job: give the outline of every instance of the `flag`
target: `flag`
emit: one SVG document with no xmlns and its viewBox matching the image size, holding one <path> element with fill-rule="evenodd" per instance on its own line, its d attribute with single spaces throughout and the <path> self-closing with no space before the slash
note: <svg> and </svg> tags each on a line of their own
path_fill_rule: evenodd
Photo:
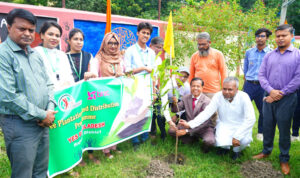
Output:
<svg viewBox="0 0 300 178">
<path fill-rule="evenodd" d="M 175 58 L 174 49 L 174 42 L 173 29 L 172 16 L 172 12 L 171 10 L 168 22 L 166 34 L 165 33 L 164 47 L 163 47 L 166 52 L 173 58 Z"/>
<path fill-rule="evenodd" d="M 105 34 L 109 33 L 110 31 L 111 33 L 111 1 L 109 0 L 107 0 L 107 4 L 106 17 L 106 25 Z"/>
</svg>

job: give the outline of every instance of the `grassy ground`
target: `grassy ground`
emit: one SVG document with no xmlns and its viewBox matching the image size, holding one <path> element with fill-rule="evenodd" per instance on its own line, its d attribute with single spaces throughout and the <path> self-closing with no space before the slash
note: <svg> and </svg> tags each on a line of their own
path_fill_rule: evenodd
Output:
<svg viewBox="0 0 300 178">
<path fill-rule="evenodd" d="M 147 174 L 146 169 L 152 158 L 153 159 L 162 159 L 172 153 L 174 153 L 175 140 L 168 136 L 164 143 L 159 139 L 157 146 L 152 146 L 149 141 L 144 144 L 135 152 L 134 152 L 130 142 L 126 142 L 119 144 L 119 148 L 124 152 L 121 154 L 114 154 L 115 157 L 111 160 L 105 158 L 101 151 L 94 151 L 95 156 L 101 160 L 101 165 L 96 165 L 87 161 L 87 166 L 74 168 L 74 171 L 78 171 L 81 177 L 131 177 L 146 177 Z M 245 149 L 243 157 L 237 161 L 232 161 L 230 155 L 222 156 L 216 155 L 216 150 L 214 149 L 210 152 L 206 154 L 203 154 L 200 148 L 201 143 L 198 143 L 190 145 L 184 145 L 179 143 L 178 152 L 184 154 L 186 158 L 185 165 L 171 165 L 170 167 L 174 169 L 175 177 L 242 177 L 240 170 L 241 164 L 246 161 L 251 160 L 252 155 L 259 153 L 262 149 L 262 142 L 256 140 L 257 126 L 257 121 L 253 129 L 253 137 L 254 141 L 251 144 L 251 146 Z M 291 171 L 290 176 L 285 177 L 300 177 L 300 142 L 293 142 L 291 146 L 290 153 L 291 157 L 290 161 Z M 2 151 L 0 151 L 0 177 L 9 177 L 10 173 L 10 165 L 4 150 L 4 142 L 3 137 L 0 132 L 0 146 Z M 277 129 L 274 145 L 274 149 L 270 157 L 263 161 L 270 161 L 275 169 L 280 170 L 279 160 L 278 133 Z M 68 174 L 57 177 L 70 177 Z M 84 154 L 84 159 L 87 160 L 87 153 Z M 256 113 L 258 117 L 257 109 L 255 109 Z"/>
</svg>

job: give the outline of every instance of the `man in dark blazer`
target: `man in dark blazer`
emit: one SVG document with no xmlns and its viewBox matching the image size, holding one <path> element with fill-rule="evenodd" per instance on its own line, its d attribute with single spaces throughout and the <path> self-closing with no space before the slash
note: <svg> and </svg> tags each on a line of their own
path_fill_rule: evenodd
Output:
<svg viewBox="0 0 300 178">
<path fill-rule="evenodd" d="M 189 121 L 193 120 L 199 113 L 203 111 L 210 101 L 210 99 L 202 93 L 203 88 L 204 84 L 203 80 L 200 78 L 192 78 L 190 85 L 191 90 L 191 94 L 183 96 L 181 101 L 178 104 L 178 100 L 173 97 L 172 112 L 176 112 L 180 111 L 185 110 L 186 114 L 186 120 Z M 193 129 L 186 129 L 180 125 L 176 125 L 179 130 L 183 129 L 187 134 L 179 138 L 182 142 L 182 143 L 186 144 L 194 142 L 201 138 L 203 142 L 202 149 L 204 153 L 209 151 L 210 147 L 214 146 L 215 142 L 215 130 L 213 122 L 212 122 L 211 118 L 203 124 Z M 172 136 L 176 137 L 176 129 L 170 128 L 168 132 Z M 172 119 L 175 123 L 177 119 L 175 115 Z"/>
</svg>

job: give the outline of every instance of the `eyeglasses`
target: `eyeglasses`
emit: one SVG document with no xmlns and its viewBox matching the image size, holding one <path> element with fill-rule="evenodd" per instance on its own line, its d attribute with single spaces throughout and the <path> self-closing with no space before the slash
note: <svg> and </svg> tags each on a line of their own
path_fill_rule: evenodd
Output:
<svg viewBox="0 0 300 178">
<path fill-rule="evenodd" d="M 259 37 L 264 38 L 267 36 L 265 35 L 256 35 L 256 38 L 261 38 Z"/>
<path fill-rule="evenodd" d="M 113 45 L 118 46 L 120 44 L 117 42 L 108 42 L 108 45 L 113 46 Z"/>
</svg>

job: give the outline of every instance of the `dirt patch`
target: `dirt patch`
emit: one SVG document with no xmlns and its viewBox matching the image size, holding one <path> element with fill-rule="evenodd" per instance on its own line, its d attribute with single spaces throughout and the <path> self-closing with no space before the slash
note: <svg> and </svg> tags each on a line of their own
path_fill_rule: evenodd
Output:
<svg viewBox="0 0 300 178">
<path fill-rule="evenodd" d="M 159 178 L 170 177 L 174 177 L 174 172 L 169 166 L 167 163 L 159 160 L 152 160 L 149 165 L 147 169 L 147 178 Z"/>
<path fill-rule="evenodd" d="M 247 178 L 282 178 L 284 177 L 280 171 L 276 170 L 273 168 L 271 163 L 269 162 L 267 162 L 255 160 L 256 161 L 248 161 L 243 163 L 241 167 L 241 171 L 243 176 Z"/>
<path fill-rule="evenodd" d="M 177 164 L 179 164 L 184 165 L 185 161 L 185 156 L 183 154 L 179 153 L 178 152 L 177 159 Z M 166 162 L 170 164 L 174 164 L 175 162 L 175 154 L 172 154 L 168 155 L 165 159 Z"/>
</svg>

